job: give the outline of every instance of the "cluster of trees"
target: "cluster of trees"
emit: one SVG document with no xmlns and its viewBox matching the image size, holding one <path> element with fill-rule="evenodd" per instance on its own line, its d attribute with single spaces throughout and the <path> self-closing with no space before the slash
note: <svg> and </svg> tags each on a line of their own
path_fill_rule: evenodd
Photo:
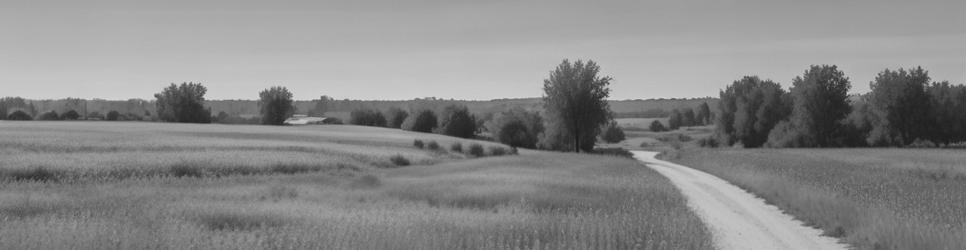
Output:
<svg viewBox="0 0 966 250">
<path fill-rule="evenodd" d="M 365 126 L 387 127 L 387 120 L 385 115 L 381 112 L 377 110 L 373 109 L 361 109 L 350 112 L 350 117 L 349 124 Z"/>
<path fill-rule="evenodd" d="M 928 72 L 919 67 L 913 69 L 883 70 L 870 84 L 871 92 L 863 95 L 848 96 L 851 85 L 849 78 L 834 65 L 813 65 L 800 76 L 793 79 L 790 91 L 786 91 L 777 83 L 770 80 L 762 80 L 755 76 L 748 76 L 736 81 L 720 93 L 719 111 L 716 121 L 715 139 L 719 144 L 729 146 L 737 144 L 746 147 L 856 147 L 871 146 L 907 146 L 919 143 L 948 145 L 957 142 L 966 141 L 966 85 L 952 85 L 947 82 L 931 82 Z"/>
<path fill-rule="evenodd" d="M 478 122 L 476 116 L 469 112 L 467 106 L 457 105 L 448 105 L 438 114 L 430 109 L 422 109 L 413 111 L 411 116 L 407 111 L 395 107 L 391 108 L 384 113 L 376 109 L 359 109 L 351 112 L 349 123 L 355 125 L 380 127 L 399 128 L 410 131 L 429 133 L 435 133 L 464 138 L 471 138 L 475 137 L 478 131 Z"/>
<path fill-rule="evenodd" d="M 515 108 L 492 114 L 484 119 L 478 119 L 465 104 L 449 104 L 438 113 L 429 107 L 413 108 L 410 113 L 397 107 L 390 108 L 384 113 L 376 109 L 359 109 L 350 113 L 350 124 L 397 128 L 419 132 L 434 133 L 465 138 L 475 137 L 484 130 L 488 130 L 495 140 L 515 147 L 536 148 L 565 151 L 592 151 L 598 136 L 609 143 L 624 140 L 623 132 L 614 120 L 607 101 L 611 77 L 598 76 L 601 68 L 593 61 L 571 61 L 563 60 L 544 82 L 543 108 L 546 119 L 538 112 Z M 233 117 L 222 111 L 212 117 L 210 108 L 206 108 L 205 101 L 206 88 L 200 83 L 186 82 L 179 84 L 171 84 L 155 95 L 157 119 L 165 122 L 196 123 L 225 122 L 234 119 L 250 119 Z M 260 117 L 254 118 L 266 125 L 282 125 L 296 110 L 292 94 L 286 87 L 276 86 L 260 91 L 258 104 Z M 22 99 L 3 98 L 0 102 L 0 119 L 32 119 L 36 111 L 23 107 L 32 107 Z M 308 113 L 315 116 L 324 116 L 333 101 L 330 97 L 322 96 Z M 73 109 L 60 116 L 52 110 L 36 117 L 43 120 L 64 119 L 78 119 L 82 116 Z M 137 115 L 123 115 L 115 110 L 103 115 L 93 112 L 87 116 L 107 120 L 124 120 Z M 686 110 L 683 117 L 687 117 L 685 124 L 703 124 L 707 118 L 698 111 Z M 8 112 L 13 107 L 18 109 Z"/>
<path fill-rule="evenodd" d="M 32 103 L 28 103 L 24 98 L 16 97 L 5 97 L 0 99 L 0 120 L 33 120 L 34 115 L 37 113 L 36 108 Z"/>
<path fill-rule="evenodd" d="M 207 88 L 200 83 L 187 82 L 179 85 L 172 83 L 161 92 L 154 95 L 157 100 L 156 107 L 159 120 L 167 122 L 192 123 L 211 123 L 211 118 L 210 109 L 205 108 L 204 104 Z"/>
<path fill-rule="evenodd" d="M 710 110 L 710 106 L 705 102 L 700 105 L 692 109 L 685 108 L 685 109 L 674 109 L 669 116 L 669 119 L 667 128 L 671 130 L 675 130 L 681 127 L 700 126 L 712 124 L 712 114 Z"/>
<path fill-rule="evenodd" d="M 539 112 L 532 111 L 528 111 L 520 107 L 515 107 L 508 110 L 494 114 L 492 118 L 486 121 L 483 126 L 489 131 L 493 139 L 513 147 L 532 148 L 536 148 L 540 136 L 545 130 L 543 119 Z"/>
</svg>

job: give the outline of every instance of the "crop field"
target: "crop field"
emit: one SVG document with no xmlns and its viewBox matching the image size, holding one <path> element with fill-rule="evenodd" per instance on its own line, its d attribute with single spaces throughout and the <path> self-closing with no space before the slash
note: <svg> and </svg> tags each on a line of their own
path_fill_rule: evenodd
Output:
<svg viewBox="0 0 966 250">
<path fill-rule="evenodd" d="M 631 159 L 520 150 L 520 155 L 491 155 L 504 145 L 389 129 L 349 126 L 318 126 L 288 127 L 106 122 L 0 122 L 0 249 L 488 249 L 711 249 L 710 233 L 688 208 L 682 195 L 662 176 Z M 457 142 L 464 146 L 479 142 L 486 150 L 486 157 L 474 157 L 448 149 Z M 412 146 L 415 139 L 439 143 L 441 149 L 432 150 Z M 411 165 L 398 163 L 394 158 L 405 158 Z"/>
<path fill-rule="evenodd" d="M 673 161 L 708 172 L 727 180 L 767 200 L 794 216 L 823 229 L 828 235 L 842 238 L 852 245 L 864 249 L 966 249 L 966 154 L 963 150 L 917 149 L 724 149 L 719 150 L 693 149 L 680 154 L 680 158 Z"/>
</svg>

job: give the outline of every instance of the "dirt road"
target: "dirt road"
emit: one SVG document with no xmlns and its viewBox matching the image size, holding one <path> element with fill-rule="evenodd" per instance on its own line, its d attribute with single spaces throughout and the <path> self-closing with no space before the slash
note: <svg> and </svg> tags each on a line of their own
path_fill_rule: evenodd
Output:
<svg viewBox="0 0 966 250">
<path fill-rule="evenodd" d="M 820 230 L 804 226 L 803 223 L 784 213 L 776 207 L 767 204 L 761 199 L 719 178 L 701 171 L 680 165 L 656 159 L 657 152 L 634 151 L 635 157 L 671 180 L 688 199 L 688 205 L 702 218 L 712 231 L 716 246 L 720 249 L 847 249 L 847 245 L 838 243 L 836 239 L 820 235 Z"/>
</svg>

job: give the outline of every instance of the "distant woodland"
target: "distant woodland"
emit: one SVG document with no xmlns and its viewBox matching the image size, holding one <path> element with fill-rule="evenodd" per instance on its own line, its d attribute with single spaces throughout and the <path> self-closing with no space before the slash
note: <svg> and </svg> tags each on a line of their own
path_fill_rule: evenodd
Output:
<svg viewBox="0 0 966 250">
<path fill-rule="evenodd" d="M 324 97 L 316 100 L 298 100 L 294 102 L 296 109 L 295 114 L 318 116 L 330 116 L 348 120 L 350 111 L 368 109 L 387 110 L 391 108 L 400 108 L 406 110 L 431 109 L 435 110 L 452 104 L 465 105 L 472 113 L 482 116 L 516 107 L 531 111 L 542 110 L 542 98 L 505 99 L 483 100 L 484 101 L 444 99 L 430 97 L 410 100 L 354 100 L 344 99 L 340 100 Z M 34 100 L 11 97 L 6 97 L 0 104 L 0 113 L 9 114 L 20 109 L 35 117 L 51 110 L 59 114 L 75 111 L 83 116 L 92 113 L 105 115 L 113 111 L 134 118 L 139 117 L 144 120 L 151 120 L 156 113 L 155 100 L 132 99 L 128 100 L 81 99 L 71 98 L 52 100 Z M 715 110 L 719 98 L 706 98 L 682 98 L 634 100 L 613 100 L 608 102 L 616 118 L 648 118 L 669 117 L 673 110 L 696 107 L 705 101 Z M 230 116 L 250 118 L 259 115 L 258 100 L 205 100 L 205 107 L 210 108 L 212 116 L 223 112 Z M 324 115 L 316 109 L 321 106 L 325 108 Z M 324 99 L 324 104 L 319 105 Z"/>
</svg>

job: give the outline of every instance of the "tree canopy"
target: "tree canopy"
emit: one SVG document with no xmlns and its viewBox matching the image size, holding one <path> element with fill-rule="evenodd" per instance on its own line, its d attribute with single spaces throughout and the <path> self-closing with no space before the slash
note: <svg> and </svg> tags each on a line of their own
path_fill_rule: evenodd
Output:
<svg viewBox="0 0 966 250">
<path fill-rule="evenodd" d="M 193 83 L 189 82 L 178 85 L 173 83 L 162 90 L 162 92 L 155 94 L 158 117 L 161 121 L 169 122 L 190 123 L 210 123 L 210 111 L 204 107 L 205 100 L 204 96 L 207 90 L 201 83 Z"/>
<path fill-rule="evenodd" d="M 544 105 L 547 115 L 551 120 L 549 132 L 555 133 L 548 136 L 560 142 L 550 145 L 553 149 L 564 150 L 569 147 L 575 152 L 593 150 L 596 138 L 600 131 L 600 127 L 608 122 L 612 115 L 606 100 L 610 92 L 609 86 L 612 78 L 608 76 L 599 76 L 600 68 L 595 62 L 591 61 L 584 62 L 579 60 L 573 63 L 565 59 L 555 70 L 551 71 L 549 77 L 544 80 Z M 568 142 L 558 140 L 563 138 L 569 138 Z"/>
<path fill-rule="evenodd" d="M 293 104 L 293 95 L 286 87 L 278 86 L 274 86 L 260 92 L 259 95 L 260 99 L 258 105 L 260 109 L 261 119 L 261 123 L 264 125 L 283 125 L 285 120 L 292 116 L 295 111 L 295 107 Z"/>
</svg>

